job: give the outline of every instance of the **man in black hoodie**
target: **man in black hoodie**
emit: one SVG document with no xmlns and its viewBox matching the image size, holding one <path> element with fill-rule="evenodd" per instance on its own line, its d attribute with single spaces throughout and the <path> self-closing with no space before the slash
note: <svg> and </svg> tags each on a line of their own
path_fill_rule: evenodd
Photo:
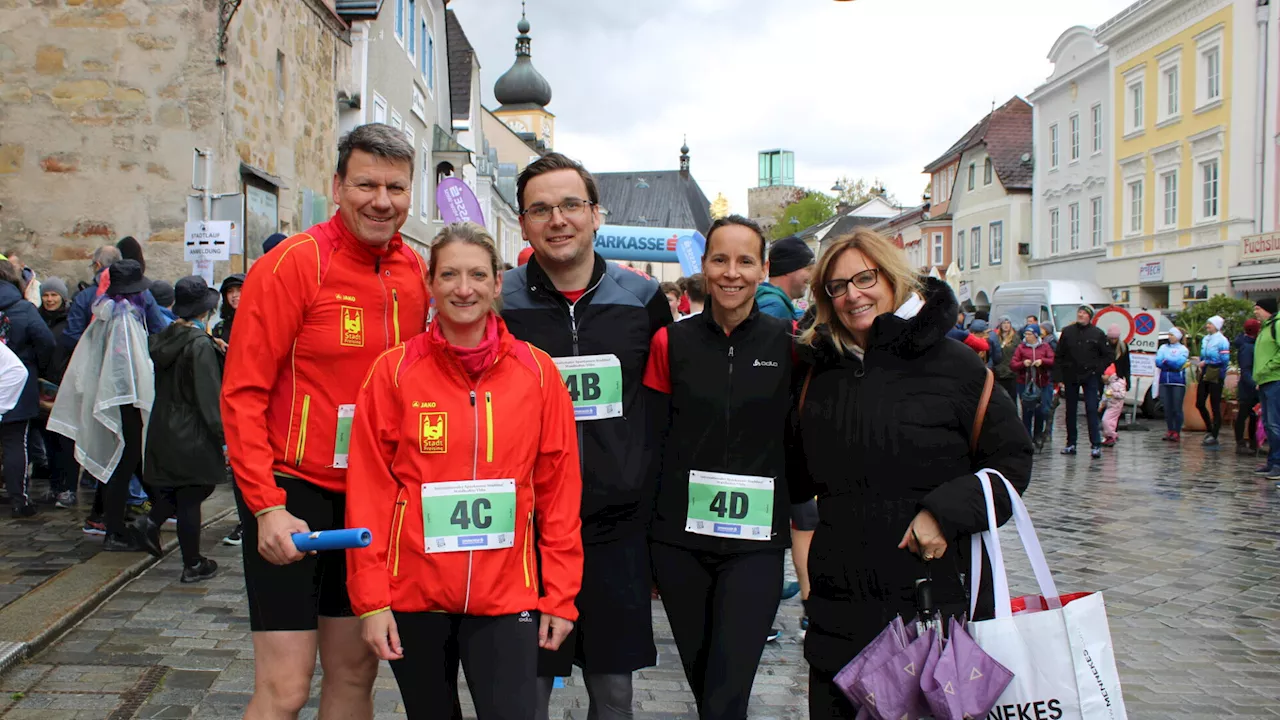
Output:
<svg viewBox="0 0 1280 720">
<path fill-rule="evenodd" d="M 1083 304 L 1077 310 L 1077 322 L 1064 329 L 1058 342 L 1055 366 L 1063 384 L 1061 389 L 1066 406 L 1067 443 L 1061 454 L 1075 456 L 1078 432 L 1077 414 L 1080 391 L 1083 386 L 1085 410 L 1091 445 L 1091 457 L 1101 458 L 1102 440 L 1100 430 L 1099 405 L 1102 373 L 1110 362 L 1112 354 L 1106 333 L 1092 324 L 1094 309 Z"/>
</svg>

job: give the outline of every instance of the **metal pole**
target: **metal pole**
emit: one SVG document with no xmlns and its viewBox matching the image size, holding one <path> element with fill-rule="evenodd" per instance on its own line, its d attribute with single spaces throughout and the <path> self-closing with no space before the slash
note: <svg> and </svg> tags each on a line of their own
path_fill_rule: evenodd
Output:
<svg viewBox="0 0 1280 720">
<path fill-rule="evenodd" d="M 1129 424 L 1132 426 L 1136 425 L 1136 418 L 1139 404 L 1142 396 L 1141 394 L 1142 380 L 1140 376 L 1135 378 L 1134 406 Z"/>
</svg>

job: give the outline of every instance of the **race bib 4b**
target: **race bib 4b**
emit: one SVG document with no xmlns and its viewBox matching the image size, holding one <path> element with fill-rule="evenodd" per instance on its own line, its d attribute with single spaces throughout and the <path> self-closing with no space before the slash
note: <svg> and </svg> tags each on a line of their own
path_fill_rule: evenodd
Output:
<svg viewBox="0 0 1280 720">
<path fill-rule="evenodd" d="M 560 372 L 573 403 L 576 421 L 597 420 L 621 416 L 623 395 L 622 374 L 619 360 L 614 354 L 553 358 Z"/>
</svg>

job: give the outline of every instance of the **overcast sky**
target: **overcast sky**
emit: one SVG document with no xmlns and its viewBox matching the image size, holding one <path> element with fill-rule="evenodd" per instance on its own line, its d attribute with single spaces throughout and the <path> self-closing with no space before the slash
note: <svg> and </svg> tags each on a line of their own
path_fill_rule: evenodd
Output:
<svg viewBox="0 0 1280 720">
<path fill-rule="evenodd" d="M 796 184 L 827 192 L 839 175 L 880 179 L 904 204 L 917 204 L 928 179 L 919 172 L 997 104 L 1034 90 L 1052 71 L 1046 56 L 1059 35 L 1072 25 L 1096 26 L 1128 6 L 1129 0 L 605 0 L 529 0 L 533 63 L 554 89 L 549 110 L 556 115 L 555 149 L 583 161 L 592 172 L 677 169 L 681 137 L 688 134 L 692 172 L 710 200 L 723 191 L 735 212 L 746 212 L 747 189 L 757 184 L 757 151 L 781 147 L 796 152 Z M 481 60 L 485 105 L 494 108 L 493 82 L 512 65 L 520 0 L 450 0 Z"/>
</svg>

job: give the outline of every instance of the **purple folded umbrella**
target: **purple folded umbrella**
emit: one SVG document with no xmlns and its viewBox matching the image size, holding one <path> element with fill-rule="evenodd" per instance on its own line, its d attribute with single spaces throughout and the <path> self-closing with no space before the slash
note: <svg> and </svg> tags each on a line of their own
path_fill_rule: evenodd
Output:
<svg viewBox="0 0 1280 720">
<path fill-rule="evenodd" d="M 915 639 L 914 622 L 909 626 L 903 622 L 900 616 L 895 616 L 892 622 L 834 677 L 835 683 L 855 707 L 860 707 L 864 704 L 854 688 L 854 683 L 864 672 L 881 666 Z"/>
<path fill-rule="evenodd" d="M 878 667 L 863 672 L 855 681 L 853 687 L 863 704 L 877 720 L 899 720 L 903 718 L 915 719 L 928 716 L 931 711 L 921 687 L 921 680 L 929 657 L 936 652 L 938 644 L 934 630 L 928 629 L 924 634 L 913 641 Z"/>
<path fill-rule="evenodd" d="M 926 671 L 927 677 L 922 684 L 923 695 L 935 720 L 957 720 L 986 717 L 1013 678 L 1013 674 L 978 646 L 959 622 L 951 618 L 949 630 L 949 639 L 937 654 L 936 661 Z"/>
</svg>

